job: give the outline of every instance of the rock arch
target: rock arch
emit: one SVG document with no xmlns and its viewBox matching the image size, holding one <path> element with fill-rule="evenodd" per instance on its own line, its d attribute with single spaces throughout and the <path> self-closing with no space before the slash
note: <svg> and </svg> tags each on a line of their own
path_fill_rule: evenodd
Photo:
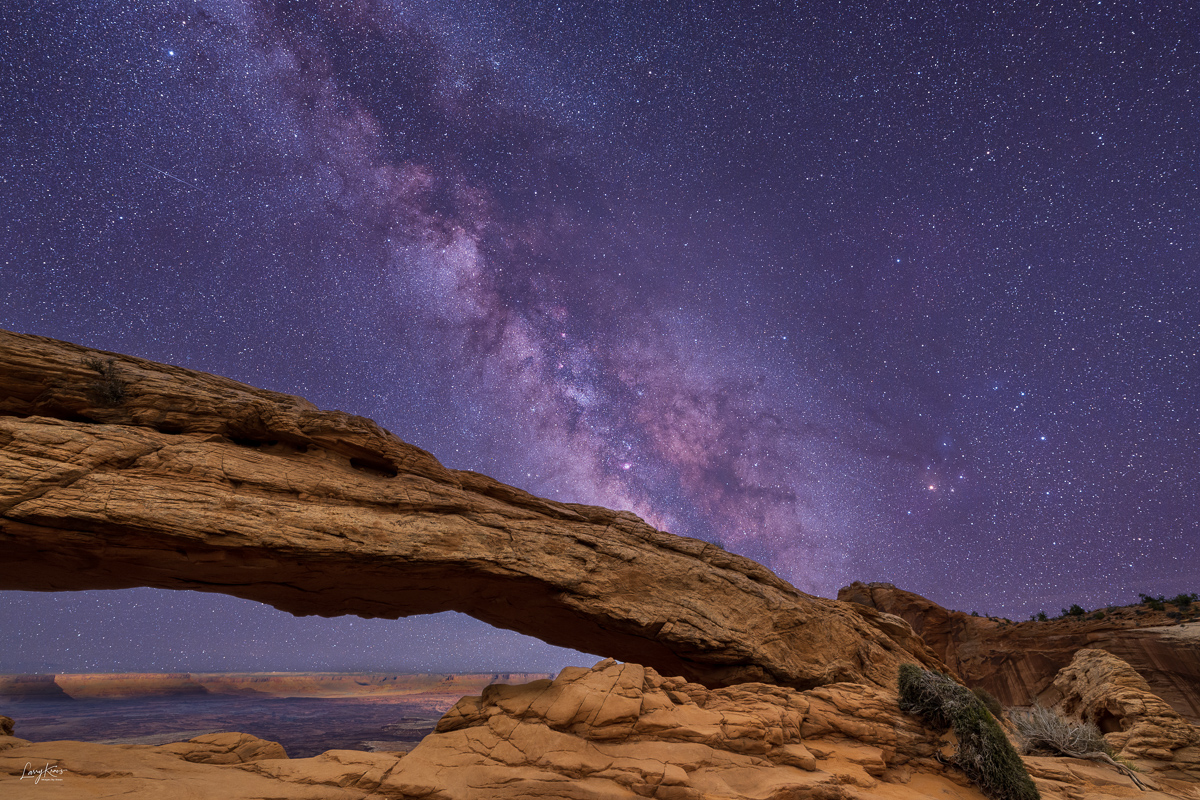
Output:
<svg viewBox="0 0 1200 800">
<path fill-rule="evenodd" d="M 0 588 L 44 591 L 152 587 L 220 592 L 259 601 L 298 615 L 396 617 L 453 610 L 566 647 L 651 666 L 713 687 L 756 680 L 804 688 L 845 679 L 892 685 L 899 663 L 941 664 L 903 621 L 875 610 L 803 594 L 762 566 L 711 544 L 658 531 L 628 512 L 544 500 L 479 474 L 446 469 L 430 454 L 394 437 L 368 419 L 318 408 L 297 397 L 257 389 L 228 379 L 39 337 L 0 331 L 0 560 Z"/>
</svg>

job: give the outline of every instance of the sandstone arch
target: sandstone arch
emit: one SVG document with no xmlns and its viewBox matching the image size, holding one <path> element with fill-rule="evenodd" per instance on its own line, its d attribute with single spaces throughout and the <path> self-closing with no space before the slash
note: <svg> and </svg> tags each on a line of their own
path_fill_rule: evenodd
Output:
<svg viewBox="0 0 1200 800">
<path fill-rule="evenodd" d="M 555 644 L 647 665 L 712 687 L 757 680 L 804 688 L 840 680 L 864 680 L 891 686 L 899 663 L 941 664 L 904 622 L 870 608 L 804 595 L 759 564 L 704 542 L 657 531 L 632 514 L 544 500 L 476 473 L 448 470 L 426 451 L 404 443 L 366 418 L 316 408 L 300 398 L 253 388 L 224 378 L 39 337 L 0 331 L 0 588 L 43 591 L 151 587 L 221 592 L 266 603 L 299 615 L 395 617 L 454 609 Z"/>
</svg>

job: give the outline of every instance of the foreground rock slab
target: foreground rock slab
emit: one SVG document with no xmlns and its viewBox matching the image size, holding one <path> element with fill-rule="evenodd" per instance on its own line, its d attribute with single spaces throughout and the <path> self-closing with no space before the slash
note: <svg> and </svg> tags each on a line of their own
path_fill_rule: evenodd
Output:
<svg viewBox="0 0 1200 800">
<path fill-rule="evenodd" d="M 985 800 L 958 770 L 938 760 L 952 749 L 947 736 L 900 712 L 894 692 L 862 684 L 836 684 L 803 691 L 760 683 L 713 689 L 678 678 L 665 678 L 651 668 L 605 660 L 590 669 L 568 667 L 556 679 L 488 687 L 481 696 L 463 698 L 409 755 L 336 750 L 305 760 L 279 757 L 278 745 L 241 734 L 223 733 L 159 747 L 58 742 L 32 743 L 0 735 L 0 796 L 17 800 L 59 797 L 161 798 L 166 785 L 174 796 L 205 800 L 249 800 L 256 798 L 347 800 L 496 800 L 538 798 L 565 800 L 896 800 Z M 1025 759 L 1045 800 L 1160 800 L 1193 796 L 1198 783 L 1171 764 L 1141 760 L 1151 791 L 1141 792 L 1113 767 L 1075 759 L 1038 757 Z M 23 771 L 51 767 L 59 783 L 35 784 Z"/>
<path fill-rule="evenodd" d="M 566 647 L 632 661 L 712 687 L 754 681 L 806 688 L 843 680 L 893 686 L 899 663 L 916 662 L 936 669 L 940 662 L 903 621 L 871 608 L 804 595 L 762 566 L 708 543 L 660 532 L 630 513 L 545 500 L 473 472 L 447 470 L 431 454 L 401 441 L 368 419 L 320 409 L 297 397 L 261 390 L 224 378 L 38 337 L 0 331 L 0 561 L 0 589 L 53 591 L 144 586 L 220 592 L 259 601 L 298 615 L 396 617 L 453 610 Z"/>
<path fill-rule="evenodd" d="M 756 683 L 714 690 L 677 678 L 664 678 L 651 668 L 607 660 L 590 669 L 567 668 L 556 679 L 517 686 L 492 686 L 482 696 L 465 698 L 445 715 L 434 732 L 406 758 L 390 780 L 407 796 L 523 798 L 540 796 L 674 799 L 729 798 L 980 797 L 933 758 L 939 741 L 915 720 L 899 712 L 894 694 L 864 685 L 840 684 L 804 692 Z"/>
</svg>

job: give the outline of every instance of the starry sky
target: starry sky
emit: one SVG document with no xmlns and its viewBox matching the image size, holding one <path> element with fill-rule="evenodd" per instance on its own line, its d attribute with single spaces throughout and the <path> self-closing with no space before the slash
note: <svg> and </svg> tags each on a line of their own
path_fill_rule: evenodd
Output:
<svg viewBox="0 0 1200 800">
<path fill-rule="evenodd" d="M 662 529 L 712 541 L 764 563 L 805 591 L 829 597 L 853 580 L 888 581 L 956 609 L 1023 619 L 1078 603 L 1089 608 L 1200 589 L 1200 17 L 1191 2 L 631 2 L 607 0 L 198 0 L 76 3 L 51 1 L 0 8 L 0 326 L 217 373 L 371 418 L 455 468 L 474 469 L 546 497 L 632 510 Z M 299 619 L 232 597 L 144 589 L 60 594 L 0 592 L 1 671 L 550 669 L 596 660 L 450 614 L 399 621 Z"/>
</svg>

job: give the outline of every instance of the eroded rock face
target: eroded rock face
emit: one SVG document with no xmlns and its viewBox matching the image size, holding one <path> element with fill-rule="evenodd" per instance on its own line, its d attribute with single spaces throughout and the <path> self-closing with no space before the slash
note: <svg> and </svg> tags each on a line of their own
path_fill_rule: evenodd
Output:
<svg viewBox="0 0 1200 800">
<path fill-rule="evenodd" d="M 873 609 L 804 595 L 760 565 L 702 541 L 661 533 L 630 513 L 543 500 L 475 473 L 451 470 L 364 418 L 319 410 L 300 398 L 257 389 L 223 378 L 38 337 L 0 332 L 0 533 L 0 588 L 49 591 L 143 586 L 222 592 L 270 604 L 291 613 L 391 618 L 451 609 L 567 647 L 641 663 L 710 686 L 759 681 L 804 688 L 846 680 L 893 686 L 899 664 L 911 660 L 936 669 L 939 660 L 906 625 Z"/>
<path fill-rule="evenodd" d="M 1082 648 L 1102 649 L 1131 664 L 1145 679 L 1152 691 L 1193 724 L 1200 723 L 1200 623 L 1173 625 L 1165 613 L 1137 607 L 1107 612 L 1103 619 L 1067 618 L 1042 622 L 1007 622 L 948 610 L 919 595 L 883 583 L 856 583 L 839 591 L 838 599 L 862 604 L 901 617 L 911 625 L 942 660 L 969 685 L 986 687 L 1006 706 L 1025 706 L 1049 692 L 1056 677 Z"/>
<path fill-rule="evenodd" d="M 1058 674 L 1048 695 L 1055 709 L 1066 716 L 1093 722 L 1099 727 L 1114 750 L 1128 757 L 1152 758 L 1165 761 L 1196 762 L 1191 765 L 1200 769 L 1200 759 L 1180 751 L 1200 745 L 1200 729 L 1190 724 L 1164 701 L 1152 692 L 1144 678 L 1126 662 L 1102 650 L 1084 649 L 1077 653 L 1071 663 Z"/>
</svg>

